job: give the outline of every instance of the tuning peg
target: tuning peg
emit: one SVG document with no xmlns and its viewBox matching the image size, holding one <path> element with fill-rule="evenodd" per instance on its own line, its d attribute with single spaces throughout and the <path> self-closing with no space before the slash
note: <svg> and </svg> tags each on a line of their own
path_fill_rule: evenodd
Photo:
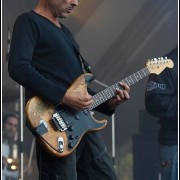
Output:
<svg viewBox="0 0 180 180">
<path fill-rule="evenodd" d="M 167 59 L 167 57 L 164 58 Z"/>
<path fill-rule="evenodd" d="M 162 59 L 160 58 L 159 56 L 158 60 Z"/>
<path fill-rule="evenodd" d="M 157 58 L 154 58 L 154 61 L 157 61 Z"/>
<path fill-rule="evenodd" d="M 161 57 L 161 61 L 162 60 L 165 58 Z"/>
</svg>

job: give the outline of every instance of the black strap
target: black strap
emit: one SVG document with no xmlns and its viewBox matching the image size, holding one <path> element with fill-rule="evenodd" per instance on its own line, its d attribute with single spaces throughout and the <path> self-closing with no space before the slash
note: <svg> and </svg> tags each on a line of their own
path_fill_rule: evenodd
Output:
<svg viewBox="0 0 180 180">
<path fill-rule="evenodd" d="M 89 63 L 87 63 L 81 55 L 79 52 L 79 54 L 80 58 L 83 65 L 84 65 L 84 69 L 89 73 L 93 74 L 91 70 L 91 65 L 90 67 Z"/>
<path fill-rule="evenodd" d="M 73 45 L 73 46 L 80 58 L 82 65 L 83 63 L 84 68 L 86 71 L 87 72 L 93 74 L 91 70 L 91 66 L 90 66 L 88 62 L 87 64 L 87 60 L 86 62 L 80 53 L 79 47 L 78 46 L 73 36 L 69 30 L 62 24 L 60 25 L 62 25 L 62 29 L 64 33 L 68 39 L 68 42 L 72 41 L 71 42 L 70 46 L 71 45 Z"/>
</svg>

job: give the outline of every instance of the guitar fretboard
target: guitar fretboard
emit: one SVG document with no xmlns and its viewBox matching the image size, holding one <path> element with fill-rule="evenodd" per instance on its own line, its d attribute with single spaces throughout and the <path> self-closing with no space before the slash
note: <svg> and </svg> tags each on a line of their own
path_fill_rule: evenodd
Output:
<svg viewBox="0 0 180 180">
<path fill-rule="evenodd" d="M 122 89 L 122 88 L 119 83 L 118 81 L 118 83 L 116 83 L 112 85 L 101 91 L 100 92 L 93 96 L 93 103 L 91 107 L 88 109 L 91 110 L 95 108 L 101 104 L 105 102 L 111 98 L 116 95 L 116 89 Z M 136 83 L 145 77 L 150 74 L 150 72 L 146 66 L 145 68 L 144 68 L 139 71 L 138 71 L 122 80 L 120 82 L 124 82 L 125 83 L 129 86 L 130 86 Z"/>
</svg>

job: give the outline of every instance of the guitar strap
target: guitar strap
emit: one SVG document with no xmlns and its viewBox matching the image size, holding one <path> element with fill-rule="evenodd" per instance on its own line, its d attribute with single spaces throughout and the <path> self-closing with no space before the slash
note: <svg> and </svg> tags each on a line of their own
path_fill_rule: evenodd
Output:
<svg viewBox="0 0 180 180">
<path fill-rule="evenodd" d="M 86 62 L 83 57 L 82 57 L 80 53 L 79 52 L 79 56 L 81 61 L 83 65 L 85 70 L 86 70 L 86 72 L 93 74 L 91 68 L 91 67 L 88 62 L 87 64 L 87 60 Z"/>
<path fill-rule="evenodd" d="M 64 33 L 66 38 L 67 38 L 67 41 L 73 49 L 74 51 L 74 48 L 79 57 L 81 62 L 82 65 L 83 63 L 83 67 L 86 72 L 89 73 L 93 74 L 91 68 L 91 67 L 87 61 L 85 61 L 85 60 L 80 53 L 80 51 L 79 47 L 70 31 L 62 24 L 60 25 L 62 25 L 62 29 Z"/>
</svg>

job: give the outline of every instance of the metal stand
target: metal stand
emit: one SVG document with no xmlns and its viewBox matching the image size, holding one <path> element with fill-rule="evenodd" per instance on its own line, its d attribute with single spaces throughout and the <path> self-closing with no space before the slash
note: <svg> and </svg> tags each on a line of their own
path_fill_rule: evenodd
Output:
<svg viewBox="0 0 180 180">
<path fill-rule="evenodd" d="M 18 180 L 23 180 L 24 178 L 24 160 L 23 145 L 23 139 L 24 141 L 23 137 L 24 138 L 23 134 L 24 118 L 24 96 L 23 92 L 24 88 L 20 85 L 20 114 L 21 130 L 21 149 L 20 147 L 21 151 L 21 170 L 20 179 Z M 31 149 L 28 163 L 27 168 L 30 168 L 32 163 L 32 158 L 34 150 L 35 142 L 35 138 L 33 138 L 31 146 Z"/>
<path fill-rule="evenodd" d="M 158 180 L 161 180 L 161 173 L 159 173 L 158 176 Z"/>
<path fill-rule="evenodd" d="M 113 114 L 112 117 L 112 153 L 113 163 L 115 166 L 115 114 Z"/>
<path fill-rule="evenodd" d="M 115 114 L 114 114 L 111 116 L 112 120 L 112 155 L 114 166 L 115 164 Z M 106 88 L 109 87 L 107 85 L 95 79 L 94 82 Z"/>
<path fill-rule="evenodd" d="M 23 180 L 23 174 L 24 168 L 23 170 L 24 165 L 24 161 L 23 163 L 24 160 L 23 153 L 23 128 L 24 116 L 24 112 L 23 114 L 24 110 L 24 103 L 23 92 L 23 88 L 20 84 L 20 115 L 21 129 L 21 177 L 20 175 L 21 179 L 22 180 Z"/>
</svg>

